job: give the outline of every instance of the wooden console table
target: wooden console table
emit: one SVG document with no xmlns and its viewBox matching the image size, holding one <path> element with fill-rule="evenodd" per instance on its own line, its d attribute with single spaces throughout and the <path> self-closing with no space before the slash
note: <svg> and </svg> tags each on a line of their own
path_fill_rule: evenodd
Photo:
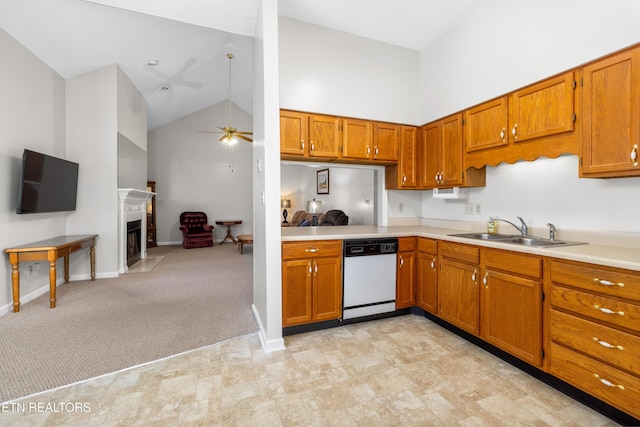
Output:
<svg viewBox="0 0 640 427">
<path fill-rule="evenodd" d="M 19 312 L 20 304 L 20 278 L 19 265 L 20 261 L 49 261 L 50 303 L 50 308 L 55 308 L 56 302 L 56 283 L 57 279 L 56 268 L 56 260 L 64 256 L 64 283 L 69 283 L 69 255 L 86 247 L 90 247 L 90 257 L 91 281 L 95 281 L 95 241 L 98 236 L 96 233 L 92 235 L 81 235 L 61 236 L 16 247 L 5 249 L 12 267 L 13 312 Z"/>
</svg>

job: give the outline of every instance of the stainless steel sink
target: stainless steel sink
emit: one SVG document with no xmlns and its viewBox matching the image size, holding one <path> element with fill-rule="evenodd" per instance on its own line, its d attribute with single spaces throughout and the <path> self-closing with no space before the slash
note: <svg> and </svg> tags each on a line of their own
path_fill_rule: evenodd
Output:
<svg viewBox="0 0 640 427">
<path fill-rule="evenodd" d="M 510 243 L 530 246 L 545 247 L 569 246 L 576 245 L 580 245 L 587 244 L 584 242 L 576 242 L 557 240 L 552 240 L 536 237 L 517 237 L 512 239 L 504 240 L 504 243 Z"/>
<path fill-rule="evenodd" d="M 462 233 L 458 234 L 449 234 L 449 236 L 466 238 L 478 240 L 486 240 L 512 244 L 540 247 L 554 247 L 565 246 L 582 245 L 588 243 L 582 242 L 577 242 L 558 240 L 551 240 L 538 237 L 523 237 L 515 235 L 481 233 L 480 233 Z"/>
<path fill-rule="evenodd" d="M 510 239 L 520 237 L 516 235 L 499 234 L 481 233 L 461 233 L 459 234 L 449 234 L 449 236 L 459 237 L 466 238 L 481 240 L 499 240 Z"/>
</svg>

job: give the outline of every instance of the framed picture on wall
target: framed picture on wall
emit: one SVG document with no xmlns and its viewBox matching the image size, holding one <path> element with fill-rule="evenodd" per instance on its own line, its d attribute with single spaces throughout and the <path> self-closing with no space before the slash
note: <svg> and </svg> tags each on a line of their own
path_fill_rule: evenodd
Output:
<svg viewBox="0 0 640 427">
<path fill-rule="evenodd" d="M 329 169 L 323 169 L 317 171 L 317 194 L 329 194 Z"/>
</svg>

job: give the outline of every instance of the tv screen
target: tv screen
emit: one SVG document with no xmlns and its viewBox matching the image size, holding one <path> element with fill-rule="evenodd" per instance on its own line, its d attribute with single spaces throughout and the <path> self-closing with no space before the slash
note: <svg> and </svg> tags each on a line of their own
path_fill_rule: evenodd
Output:
<svg viewBox="0 0 640 427">
<path fill-rule="evenodd" d="M 17 214 L 71 211 L 76 210 L 77 185 L 79 164 L 25 149 L 23 154 L 22 169 L 18 199 Z"/>
</svg>

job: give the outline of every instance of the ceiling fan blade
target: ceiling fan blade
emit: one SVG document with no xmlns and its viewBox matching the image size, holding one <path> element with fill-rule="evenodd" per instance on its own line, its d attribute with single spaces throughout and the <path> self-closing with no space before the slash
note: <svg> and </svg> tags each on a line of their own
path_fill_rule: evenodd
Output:
<svg viewBox="0 0 640 427">
<path fill-rule="evenodd" d="M 196 131 L 199 133 L 210 133 L 219 134 L 224 132 L 214 131 Z"/>
<path fill-rule="evenodd" d="M 175 84 L 194 89 L 199 89 L 203 87 L 203 83 L 200 83 L 188 81 L 182 81 L 178 83 Z"/>
<path fill-rule="evenodd" d="M 243 140 L 250 142 L 254 142 L 253 141 L 252 139 L 238 133 L 234 136 L 236 137 Z"/>
<path fill-rule="evenodd" d="M 249 135 L 253 135 L 253 132 L 248 132 L 240 131 L 236 133 L 239 133 L 237 134 Z"/>
</svg>

